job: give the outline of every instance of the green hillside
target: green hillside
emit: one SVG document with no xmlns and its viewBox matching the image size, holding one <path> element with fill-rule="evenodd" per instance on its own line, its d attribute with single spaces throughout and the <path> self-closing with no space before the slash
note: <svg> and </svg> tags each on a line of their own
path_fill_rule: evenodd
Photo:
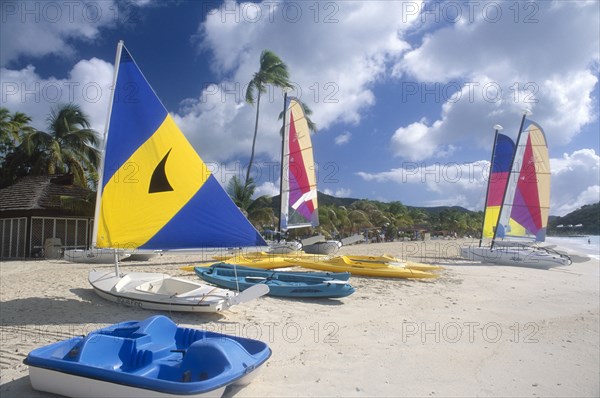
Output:
<svg viewBox="0 0 600 398">
<path fill-rule="evenodd" d="M 579 209 L 572 212 L 562 217 L 549 217 L 549 224 L 548 233 L 554 235 L 562 235 L 585 234 L 600 235 L 600 201 L 597 204 L 585 205 Z"/>
</svg>

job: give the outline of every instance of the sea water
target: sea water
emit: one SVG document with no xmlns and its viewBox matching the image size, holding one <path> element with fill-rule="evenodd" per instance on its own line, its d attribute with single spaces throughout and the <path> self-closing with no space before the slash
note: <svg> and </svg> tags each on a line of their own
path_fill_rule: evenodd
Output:
<svg viewBox="0 0 600 398">
<path fill-rule="evenodd" d="M 592 235 L 586 235 L 588 236 L 566 237 L 547 237 L 546 242 L 547 244 L 559 246 L 580 255 L 585 255 L 600 261 L 600 236 Z"/>
</svg>

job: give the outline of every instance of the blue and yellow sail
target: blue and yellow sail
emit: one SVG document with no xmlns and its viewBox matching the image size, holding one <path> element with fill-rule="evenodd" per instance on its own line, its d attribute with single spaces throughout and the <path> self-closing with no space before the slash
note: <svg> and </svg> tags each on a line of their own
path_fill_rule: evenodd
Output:
<svg viewBox="0 0 600 398">
<path fill-rule="evenodd" d="M 493 150 L 493 156 L 491 164 L 488 185 L 487 200 L 485 210 L 485 215 L 483 231 L 483 237 L 492 238 L 497 224 L 505 190 L 510 172 L 512 157 L 513 157 L 515 145 L 512 139 L 505 135 L 498 133 L 495 142 L 495 147 Z"/>
<path fill-rule="evenodd" d="M 259 246 L 266 244 L 261 236 L 232 201 L 183 134 L 160 101 L 125 47 L 119 42 L 115 71 L 116 77 L 103 157 L 102 175 L 98 193 L 94 233 L 94 246 L 102 248 L 126 248 L 156 250 Z"/>
</svg>

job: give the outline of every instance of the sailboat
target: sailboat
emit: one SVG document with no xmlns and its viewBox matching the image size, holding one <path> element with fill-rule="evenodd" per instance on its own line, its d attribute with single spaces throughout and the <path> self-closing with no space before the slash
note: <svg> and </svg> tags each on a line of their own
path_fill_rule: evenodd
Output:
<svg viewBox="0 0 600 398">
<path fill-rule="evenodd" d="M 233 202 L 182 133 L 145 78 L 123 43 L 119 42 L 116 55 L 113 96 L 110 103 L 104 140 L 94 223 L 93 241 L 96 248 L 119 250 L 123 249 L 144 251 L 266 246 L 266 242 Z M 115 256 L 115 271 L 91 271 L 88 280 L 98 295 L 111 301 L 146 309 L 193 312 L 217 312 L 268 293 L 268 287 L 263 285 L 238 293 L 159 273 L 120 273 L 118 260 Z"/>
<path fill-rule="evenodd" d="M 315 227 L 319 225 L 318 213 L 317 190 L 312 144 L 310 136 L 310 132 L 304 109 L 300 101 L 294 97 L 289 97 L 284 92 L 283 136 L 282 140 L 280 190 L 280 205 L 279 232 L 284 233 L 291 229 L 306 227 Z M 272 253 L 282 253 L 281 249 L 272 249 Z"/>
<path fill-rule="evenodd" d="M 526 119 L 527 113 L 522 118 L 516 145 L 508 136 L 498 133 L 502 126 L 495 125 L 495 135 L 485 207 L 482 235 L 478 246 L 463 247 L 460 255 L 471 260 L 503 265 L 516 265 L 546 268 L 554 266 L 568 265 L 572 262 L 569 257 L 546 248 L 534 245 L 545 241 L 550 199 L 550 169 L 547 145 L 543 129 L 536 123 Z M 482 238 L 492 238 L 490 246 L 482 246 Z"/>
<path fill-rule="evenodd" d="M 307 227 L 315 228 L 319 225 L 317 193 L 317 184 L 310 132 L 304 108 L 298 98 L 288 97 L 286 92 L 283 99 L 285 104 L 283 122 L 282 158 L 280 195 L 280 219 L 279 230 L 284 233 L 291 229 Z M 302 249 L 305 253 L 312 254 L 329 255 L 335 253 L 344 244 L 351 244 L 363 240 L 362 236 L 352 236 L 341 241 L 333 240 L 327 240 L 321 235 L 302 240 Z"/>
</svg>

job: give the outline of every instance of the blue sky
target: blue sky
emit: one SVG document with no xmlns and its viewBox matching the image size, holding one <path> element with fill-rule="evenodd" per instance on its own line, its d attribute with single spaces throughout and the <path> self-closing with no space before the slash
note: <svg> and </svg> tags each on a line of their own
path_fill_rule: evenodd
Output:
<svg viewBox="0 0 600 398">
<path fill-rule="evenodd" d="M 70 99 L 80 104 L 100 132 L 104 129 L 117 40 L 122 39 L 155 90 L 204 161 L 211 162 L 218 178 L 225 185 L 231 176 L 242 171 L 249 157 L 256 108 L 243 103 L 244 87 L 257 69 L 261 50 L 272 49 L 287 63 L 296 92 L 312 109 L 319 131 L 313 138 L 320 190 L 334 195 L 390 201 L 399 200 L 408 205 L 455 205 L 481 210 L 485 195 L 485 172 L 490 156 L 494 123 L 504 125 L 504 133 L 515 138 L 523 107 L 533 110 L 531 118 L 544 128 L 549 142 L 552 172 L 551 214 L 561 215 L 600 198 L 600 161 L 598 92 L 600 3 L 593 1 L 553 2 L 517 2 L 323 1 L 207 2 L 142 0 L 125 2 L 104 1 L 94 2 L 30 2 L 2 1 L 0 63 L 2 90 L 1 106 L 33 115 L 35 125 L 42 129 L 50 107 Z M 282 93 L 275 89 L 263 100 L 257 148 L 257 179 L 260 194 L 277 194 L 278 177 L 272 170 L 279 157 L 278 115 L 282 106 Z"/>
</svg>

